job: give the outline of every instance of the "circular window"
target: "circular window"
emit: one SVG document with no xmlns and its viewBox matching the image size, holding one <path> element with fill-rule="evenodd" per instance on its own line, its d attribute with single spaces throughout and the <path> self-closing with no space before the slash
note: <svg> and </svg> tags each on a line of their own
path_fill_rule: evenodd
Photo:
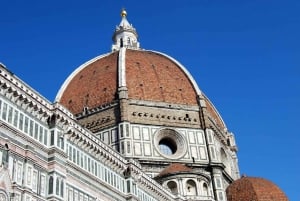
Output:
<svg viewBox="0 0 300 201">
<path fill-rule="evenodd" d="M 177 146 L 175 141 L 174 143 L 174 140 L 170 138 L 164 138 L 159 141 L 159 149 L 161 152 L 162 153 L 166 155 L 173 155 L 177 150 Z"/>
<path fill-rule="evenodd" d="M 178 158 L 183 156 L 183 155 L 186 151 L 186 144 L 184 140 L 183 136 L 176 131 L 172 129 L 162 129 L 157 132 L 154 138 L 154 142 L 155 146 L 161 155 L 162 155 L 169 158 Z"/>
</svg>

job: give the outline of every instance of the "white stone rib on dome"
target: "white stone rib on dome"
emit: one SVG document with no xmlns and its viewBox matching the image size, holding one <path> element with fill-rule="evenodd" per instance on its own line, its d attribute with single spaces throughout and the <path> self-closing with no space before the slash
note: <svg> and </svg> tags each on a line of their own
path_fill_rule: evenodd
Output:
<svg viewBox="0 0 300 201">
<path fill-rule="evenodd" d="M 118 59 L 118 77 L 119 75 L 118 80 L 118 87 L 127 87 L 126 84 L 126 67 L 125 63 L 126 57 L 126 49 L 125 47 L 121 47 L 119 52 Z"/>
<path fill-rule="evenodd" d="M 226 130 L 227 132 L 227 127 L 223 119 L 218 111 L 214 105 L 209 99 L 208 97 L 203 94 L 205 98 L 210 104 L 212 106 L 218 117 L 220 119 Z"/>
</svg>

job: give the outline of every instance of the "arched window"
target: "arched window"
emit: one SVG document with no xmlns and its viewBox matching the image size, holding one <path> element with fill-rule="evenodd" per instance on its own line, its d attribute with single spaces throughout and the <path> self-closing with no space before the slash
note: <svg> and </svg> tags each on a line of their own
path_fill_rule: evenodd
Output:
<svg viewBox="0 0 300 201">
<path fill-rule="evenodd" d="M 50 144 L 51 146 L 55 144 L 54 143 L 55 134 L 53 130 L 51 131 L 50 140 Z"/>
<path fill-rule="evenodd" d="M 59 195 L 60 191 L 59 193 L 60 182 L 58 178 L 56 178 L 56 195 Z"/>
<path fill-rule="evenodd" d="M 178 194 L 178 192 L 177 183 L 173 181 L 169 181 L 167 184 L 167 186 L 173 194 Z"/>
<path fill-rule="evenodd" d="M 188 180 L 186 183 L 186 194 L 189 195 L 197 195 L 197 190 L 195 181 L 191 180 Z"/>
<path fill-rule="evenodd" d="M 2 163 L 6 166 L 8 165 L 9 159 L 9 148 L 7 144 L 5 144 L 5 147 L 3 151 L 2 159 Z"/>
<path fill-rule="evenodd" d="M 130 46 L 131 45 L 131 41 L 129 37 L 127 39 L 127 45 Z"/>
<path fill-rule="evenodd" d="M 203 196 L 208 196 L 209 195 L 208 192 L 208 187 L 206 183 L 203 183 Z"/>
<path fill-rule="evenodd" d="M 124 39 L 120 38 L 120 47 L 123 47 L 123 40 Z"/>
<path fill-rule="evenodd" d="M 54 177 L 50 176 L 49 181 L 49 185 L 48 194 L 52 194 L 53 192 L 53 178 Z"/>
<path fill-rule="evenodd" d="M 63 180 L 61 180 L 60 189 L 60 196 L 63 197 L 64 195 L 64 185 Z"/>
</svg>

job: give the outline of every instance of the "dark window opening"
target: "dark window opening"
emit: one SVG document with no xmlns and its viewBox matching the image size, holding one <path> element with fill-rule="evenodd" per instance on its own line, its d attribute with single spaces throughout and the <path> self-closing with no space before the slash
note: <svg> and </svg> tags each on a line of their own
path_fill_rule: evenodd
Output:
<svg viewBox="0 0 300 201">
<path fill-rule="evenodd" d="M 50 176 L 49 181 L 49 186 L 48 193 L 51 194 L 53 193 L 53 178 L 54 177 Z"/>
<path fill-rule="evenodd" d="M 60 188 L 59 183 L 60 183 L 58 178 L 56 178 L 56 195 L 59 195 L 59 186 Z"/>
<path fill-rule="evenodd" d="M 60 192 L 60 196 L 63 197 L 64 195 L 64 185 L 63 181 L 61 181 Z"/>
<path fill-rule="evenodd" d="M 51 146 L 54 145 L 54 136 L 55 138 L 54 134 L 55 136 L 54 131 L 51 131 L 50 144 Z"/>
<path fill-rule="evenodd" d="M 9 157 L 9 149 L 8 144 L 5 144 L 5 146 L 2 157 L 2 162 L 6 167 L 8 165 Z"/>
<path fill-rule="evenodd" d="M 121 37 L 120 42 L 120 47 L 123 47 L 123 39 Z"/>
<path fill-rule="evenodd" d="M 170 138 L 162 138 L 164 139 L 160 140 L 159 144 L 159 148 L 162 153 L 166 155 L 173 155 L 177 150 L 177 146 L 175 142 L 175 141 Z"/>
</svg>

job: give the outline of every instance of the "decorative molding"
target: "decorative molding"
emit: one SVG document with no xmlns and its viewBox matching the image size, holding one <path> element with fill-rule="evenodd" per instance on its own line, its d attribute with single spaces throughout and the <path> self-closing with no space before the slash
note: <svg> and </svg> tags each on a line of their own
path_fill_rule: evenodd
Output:
<svg viewBox="0 0 300 201">
<path fill-rule="evenodd" d="M 179 115 L 178 116 L 162 114 L 160 113 L 152 113 L 137 111 L 133 111 L 131 115 L 138 118 L 147 118 L 160 119 L 164 119 L 165 121 L 176 122 L 176 121 L 183 122 L 187 122 L 185 123 L 191 122 L 196 123 L 197 121 L 197 119 L 196 118 L 192 118 Z"/>
</svg>

